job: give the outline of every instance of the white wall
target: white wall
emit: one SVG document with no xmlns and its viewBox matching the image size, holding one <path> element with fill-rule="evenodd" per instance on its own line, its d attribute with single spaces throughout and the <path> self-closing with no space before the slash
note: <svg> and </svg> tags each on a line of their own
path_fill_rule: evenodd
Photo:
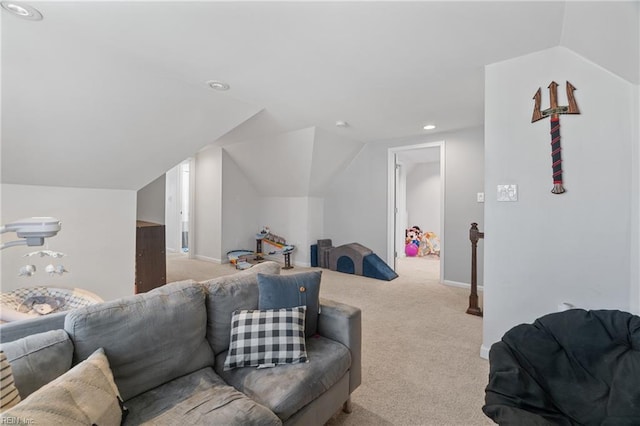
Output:
<svg viewBox="0 0 640 426">
<path fill-rule="evenodd" d="M 222 257 L 222 248 L 221 244 L 222 238 L 222 160 L 222 151 L 220 147 L 208 147 L 197 154 L 195 160 L 195 194 L 193 218 L 194 222 L 194 257 L 199 259 L 220 262 Z"/>
<path fill-rule="evenodd" d="M 433 232 L 440 237 L 440 213 L 441 205 L 440 201 L 441 183 L 439 162 L 431 162 L 429 163 L 417 163 L 410 170 L 407 176 L 406 187 L 407 185 L 407 198 L 408 226 L 419 226 L 423 232 Z"/>
<path fill-rule="evenodd" d="M 263 225 L 260 221 L 261 216 L 260 209 L 260 202 L 257 191 L 228 153 L 223 148 L 222 155 L 222 215 L 221 228 L 222 239 L 221 262 L 227 262 L 226 253 L 232 250 L 244 249 L 249 250 L 256 250 L 255 236 Z"/>
<path fill-rule="evenodd" d="M 162 224 L 165 224 L 165 176 L 164 174 L 141 189 L 137 191 L 137 218 L 138 220 Z"/>
<path fill-rule="evenodd" d="M 292 196 L 305 196 L 309 193 L 313 155 L 315 130 L 312 126 L 298 130 L 225 146 L 224 149 L 240 168 L 260 194 L 283 197 Z"/>
<path fill-rule="evenodd" d="M 472 222 L 478 223 L 480 231 L 484 231 L 484 203 L 477 203 L 477 193 L 484 191 L 484 138 L 482 129 L 473 129 L 467 132 L 460 132 L 447 139 L 446 145 L 445 216 L 445 229 L 444 233 L 446 241 L 443 260 L 446 281 L 457 283 L 470 283 L 471 257 L 471 244 L 469 238 L 469 230 Z M 480 240 L 478 244 L 477 258 L 478 264 L 478 285 L 484 285 L 484 240 Z"/>
<path fill-rule="evenodd" d="M 556 310 L 559 303 L 568 302 L 587 309 L 604 308 L 630 309 L 630 270 L 632 191 L 632 165 L 637 168 L 637 157 L 632 159 L 632 147 L 638 144 L 633 122 L 637 117 L 636 87 L 566 49 L 558 47 L 486 67 L 485 142 L 485 228 L 486 235 L 483 340 L 483 353 L 511 327 Z M 547 87 L 552 80 L 560 84 L 558 95 L 560 105 L 567 105 L 564 86 L 567 79 L 578 89 L 575 93 L 582 115 L 561 115 L 561 127 L 564 180 L 567 193 L 560 195 L 552 195 L 549 119 L 530 124 L 533 107 L 532 96 L 539 87 L 543 87 L 543 110 L 549 103 Z M 497 184 L 519 184 L 519 201 L 508 203 L 495 201 Z"/>
<path fill-rule="evenodd" d="M 406 146 L 445 140 L 445 181 L 446 188 L 445 211 L 445 240 L 443 257 L 445 281 L 470 283 L 470 245 L 468 233 L 471 222 L 478 222 L 482 231 L 484 221 L 482 204 L 476 202 L 476 193 L 483 190 L 483 129 L 479 127 L 452 132 L 434 134 L 420 138 L 368 143 L 345 170 L 339 173 L 329 186 L 325 198 L 324 238 L 331 238 L 335 246 L 356 241 L 366 246 L 384 259 L 387 249 L 387 179 L 388 151 L 390 147 Z M 482 247 L 479 251 L 479 263 L 482 255 Z M 482 278 L 479 274 L 479 284 Z"/>
<path fill-rule="evenodd" d="M 324 192 L 336 173 L 343 169 L 346 165 L 350 163 L 363 146 L 361 142 L 354 141 L 342 136 L 330 133 L 320 128 L 314 128 L 313 149 L 311 161 L 309 189 L 307 194 L 311 196 L 323 196 Z"/>
<path fill-rule="evenodd" d="M 630 278 L 631 282 L 630 297 L 630 311 L 636 314 L 640 314 L 640 85 L 635 86 L 634 110 L 637 116 L 636 120 L 632 120 L 633 125 L 633 140 L 636 142 L 632 144 L 632 172 L 633 176 L 632 181 L 631 238 L 631 265 Z M 640 7 L 637 12 L 640 16 Z"/>
<path fill-rule="evenodd" d="M 323 238 L 323 199 L 315 197 L 261 197 L 259 206 L 260 218 L 263 222 L 262 226 L 268 226 L 273 233 L 286 239 L 287 243 L 297 246 L 295 250 L 291 255 L 291 263 L 300 266 L 310 266 L 310 245 L 317 243 L 318 239 Z M 271 257 L 267 257 L 283 263 L 283 256 L 278 254 Z M 277 248 L 265 244 L 262 249 L 266 253 Z"/>
<path fill-rule="evenodd" d="M 107 300 L 133 294 L 135 277 L 135 247 L 136 191 L 128 190 L 89 189 L 2 184 L 2 219 L 6 222 L 33 216 L 54 216 L 62 222 L 62 228 L 58 235 L 46 240 L 44 248 L 62 252 L 68 255 L 60 259 L 33 257 L 27 258 L 22 255 L 43 248 L 21 246 L 3 250 L 1 262 L 2 291 L 41 285 L 84 288 Z M 50 276 L 43 271 L 48 263 L 63 264 L 70 272 L 61 276 Z M 18 277 L 19 268 L 29 263 L 37 267 L 37 273 L 31 277 Z M 3 241 L 15 239 L 15 234 L 3 234 Z"/>
</svg>

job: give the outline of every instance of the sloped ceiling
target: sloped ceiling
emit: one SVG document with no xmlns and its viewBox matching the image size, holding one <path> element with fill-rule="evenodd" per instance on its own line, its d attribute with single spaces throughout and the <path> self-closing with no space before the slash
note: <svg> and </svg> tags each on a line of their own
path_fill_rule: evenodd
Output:
<svg viewBox="0 0 640 426">
<path fill-rule="evenodd" d="M 294 197 L 307 195 L 311 176 L 309 172 L 312 159 L 314 136 L 314 128 L 309 128 L 296 131 L 227 146 L 223 148 L 255 186 L 260 195 L 269 196 L 289 196 Z"/>
<path fill-rule="evenodd" d="M 251 181 L 260 195 L 278 197 L 297 197 L 321 195 L 333 176 L 353 159 L 362 147 L 362 143 L 338 137 L 315 127 L 304 129 L 250 141 L 228 145 L 223 148 Z"/>
<path fill-rule="evenodd" d="M 312 128 L 320 131 L 303 146 L 290 147 L 296 152 L 318 158 L 307 163 L 312 175 L 288 177 L 313 193 L 315 184 L 324 181 L 323 173 L 333 167 L 331 152 L 334 138 L 360 143 L 419 135 L 425 122 L 436 122 L 439 132 L 483 124 L 484 65 L 560 45 L 564 45 L 637 85 L 638 81 L 638 2 L 360 2 L 313 2 L 43 1 L 30 3 L 41 11 L 45 19 L 39 22 L 21 20 L 2 9 L 2 182 L 26 184 L 138 189 L 205 145 L 213 143 L 227 147 L 261 138 L 281 145 L 291 132 Z M 205 83 L 213 78 L 227 82 L 232 90 L 222 93 L 210 90 Z M 337 129 L 335 120 L 346 120 L 351 126 Z M 263 155 L 280 150 L 264 150 Z"/>
</svg>

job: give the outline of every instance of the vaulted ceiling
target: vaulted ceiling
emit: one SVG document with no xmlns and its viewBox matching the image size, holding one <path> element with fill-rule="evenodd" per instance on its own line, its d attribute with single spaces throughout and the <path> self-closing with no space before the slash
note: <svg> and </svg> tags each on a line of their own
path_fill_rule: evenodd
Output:
<svg viewBox="0 0 640 426">
<path fill-rule="evenodd" d="M 483 124 L 484 65 L 556 46 L 564 46 L 634 83 L 639 84 L 638 30 L 639 2 L 431 2 L 268 2 L 36 1 L 29 3 L 43 13 L 43 21 L 23 20 L 2 9 L 2 183 L 138 189 L 207 144 L 222 145 L 249 171 L 256 144 L 273 144 L 274 149 L 263 147 L 261 161 L 287 144 L 288 134 L 307 139 L 293 151 L 305 151 L 301 192 L 312 193 L 365 142 L 423 134 L 422 125 L 435 123 L 439 132 Z M 231 85 L 227 92 L 214 91 L 206 83 L 216 79 Z M 337 159 L 331 154 L 342 142 L 348 155 Z M 348 122 L 348 127 L 335 127 L 337 119 Z"/>
</svg>

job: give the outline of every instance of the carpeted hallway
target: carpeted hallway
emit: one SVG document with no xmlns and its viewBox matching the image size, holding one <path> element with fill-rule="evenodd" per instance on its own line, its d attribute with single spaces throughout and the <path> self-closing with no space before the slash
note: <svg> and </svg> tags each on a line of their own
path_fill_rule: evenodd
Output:
<svg viewBox="0 0 640 426">
<path fill-rule="evenodd" d="M 464 314 L 468 304 L 468 290 L 438 284 L 437 261 L 428 259 L 405 258 L 398 265 L 399 278 L 388 282 L 322 269 L 321 297 L 335 300 L 362 308 L 363 315 L 363 384 L 352 394 L 353 410 L 351 414 L 338 413 L 330 420 L 329 425 L 479 425 L 494 424 L 481 412 L 488 375 L 489 363 L 478 356 L 482 339 L 482 318 Z M 188 278 L 199 280 L 237 272 L 230 264 L 221 265 L 189 259 L 179 255 L 169 255 L 167 263 L 168 282 Z M 281 273 L 295 273 L 308 269 L 297 267 Z"/>
</svg>

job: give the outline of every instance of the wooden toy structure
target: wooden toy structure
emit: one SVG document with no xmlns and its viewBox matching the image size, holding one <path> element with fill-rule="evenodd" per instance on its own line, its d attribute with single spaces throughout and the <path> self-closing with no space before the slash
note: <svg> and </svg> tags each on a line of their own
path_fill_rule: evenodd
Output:
<svg viewBox="0 0 640 426">
<path fill-rule="evenodd" d="M 277 250 L 272 250 L 266 253 L 268 255 L 283 254 L 285 266 L 282 269 L 292 269 L 290 255 L 295 250 L 295 246 L 287 243 L 283 237 L 273 234 L 265 227 L 262 231 L 256 234 L 256 248 L 255 252 L 250 250 L 234 250 L 227 252 L 227 256 L 231 264 L 235 265 L 236 269 L 247 269 L 258 263 L 264 261 L 263 244 L 275 247 Z"/>
<path fill-rule="evenodd" d="M 263 260 L 263 244 L 270 245 L 278 249 L 266 253 L 269 255 L 273 255 L 279 253 L 283 254 L 285 266 L 282 269 L 292 269 L 293 267 L 291 264 L 290 255 L 295 249 L 294 245 L 287 244 L 284 238 L 271 233 L 267 228 L 256 234 L 256 260 Z"/>
</svg>

